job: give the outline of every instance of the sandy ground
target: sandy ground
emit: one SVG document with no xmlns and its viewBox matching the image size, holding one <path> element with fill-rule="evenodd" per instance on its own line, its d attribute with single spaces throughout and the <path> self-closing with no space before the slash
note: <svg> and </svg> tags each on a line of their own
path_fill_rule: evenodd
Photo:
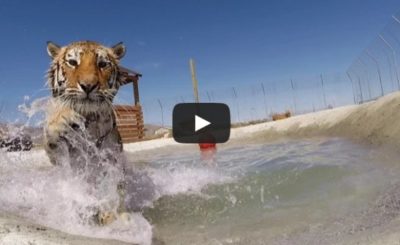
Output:
<svg viewBox="0 0 400 245">
<path fill-rule="evenodd" d="M 400 92 L 396 92 L 374 101 L 361 105 L 346 106 L 328 110 L 296 116 L 281 121 L 269 122 L 237 128 L 231 130 L 231 142 L 251 138 L 269 141 L 284 137 L 303 137 L 322 136 L 349 137 L 360 142 L 380 146 L 387 146 L 399 151 L 400 145 L 400 98 Z M 124 244 L 110 241 L 90 239 L 66 234 L 50 229 L 33 225 L 19 218 L 8 216 L 0 215 L 0 244 Z M 389 227 L 379 229 L 372 235 L 365 234 L 360 236 L 353 241 L 346 242 L 346 244 L 399 244 L 400 238 L 399 228 L 400 220 L 395 219 Z M 153 140 L 135 143 L 125 145 L 125 149 L 128 153 L 132 154 L 164 147 L 185 147 L 176 143 L 170 138 Z M 24 158 L 31 158 L 33 162 L 39 160 L 47 161 L 44 152 L 40 150 L 24 156 Z M 11 154 L 7 157 L 22 157 Z"/>
</svg>

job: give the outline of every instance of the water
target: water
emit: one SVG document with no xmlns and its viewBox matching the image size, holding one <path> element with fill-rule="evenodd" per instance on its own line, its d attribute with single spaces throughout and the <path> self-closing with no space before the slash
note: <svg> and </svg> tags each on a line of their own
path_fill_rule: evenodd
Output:
<svg viewBox="0 0 400 245">
<path fill-rule="evenodd" d="M 214 165 L 210 166 L 208 161 L 201 160 L 198 153 L 176 153 L 172 155 L 168 152 L 143 158 L 139 161 L 148 161 L 148 166 L 153 172 L 153 179 L 164 192 L 151 209 L 147 209 L 144 215 L 154 225 L 156 234 L 169 244 L 308 244 L 318 244 L 322 241 L 333 243 L 346 238 L 341 234 L 348 234 L 358 223 L 371 222 L 365 213 L 371 206 L 397 178 L 399 171 L 395 161 L 385 156 L 382 152 L 341 139 L 331 139 L 319 138 L 306 140 L 283 141 L 278 143 L 245 143 L 245 146 L 235 146 L 222 149 L 218 152 Z"/>
<path fill-rule="evenodd" d="M 119 219 L 109 226 L 101 227 L 95 224 L 94 216 L 100 207 L 104 210 L 116 211 L 119 204 L 119 196 L 116 187 L 120 178 L 119 171 L 110 165 L 107 170 L 107 174 L 99 184 L 95 186 L 88 183 L 86 173 L 77 174 L 66 166 L 54 167 L 49 165 L 48 160 L 43 158 L 37 152 L 33 152 L 33 157 L 19 157 L 12 153 L 3 153 L 0 163 L 0 212 L 25 217 L 28 221 L 73 234 L 99 238 L 115 239 L 123 241 L 144 244 L 150 244 L 152 235 L 151 224 L 139 213 L 130 214 L 129 220 Z"/>
<path fill-rule="evenodd" d="M 390 186 L 394 185 L 400 171 L 394 158 L 383 152 L 342 139 L 315 138 L 303 140 L 291 140 L 268 143 L 260 141 L 246 142 L 244 146 L 233 143 L 220 148 L 213 161 L 203 159 L 196 148 L 168 149 L 144 153 L 127 154 L 129 161 L 148 175 L 154 183 L 156 196 L 141 213 L 133 213 L 128 221 L 120 219 L 105 228 L 92 224 L 93 207 L 101 205 L 112 209 L 117 207 L 118 196 L 115 189 L 119 174 L 112 175 L 113 169 L 100 186 L 94 187 L 86 183 L 82 177 L 70 173 L 67 168 L 55 168 L 48 165 L 46 158 L 37 152 L 17 154 L 0 152 L 0 211 L 23 216 L 33 222 L 51 227 L 69 233 L 93 237 L 114 239 L 142 244 L 150 244 L 152 235 L 169 244 L 306 244 L 333 243 L 345 239 L 357 227 L 370 223 L 372 228 L 389 220 L 387 215 L 372 211 L 376 202 L 386 196 Z"/>
</svg>

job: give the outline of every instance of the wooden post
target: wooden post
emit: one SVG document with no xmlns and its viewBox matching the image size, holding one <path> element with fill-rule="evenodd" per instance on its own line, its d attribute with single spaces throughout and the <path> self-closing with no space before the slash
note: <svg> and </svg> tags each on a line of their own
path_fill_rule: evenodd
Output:
<svg viewBox="0 0 400 245">
<path fill-rule="evenodd" d="M 191 74 L 193 86 L 195 102 L 198 103 L 199 103 L 198 86 L 198 82 L 196 76 L 195 64 L 193 59 L 190 59 L 190 64 Z"/>
<path fill-rule="evenodd" d="M 134 102 L 135 106 L 140 104 L 139 93 L 138 85 L 138 81 L 137 79 L 133 81 L 133 86 L 134 98 Z"/>
<path fill-rule="evenodd" d="M 204 160 L 206 160 L 212 164 L 213 164 L 214 160 L 214 156 L 216 152 L 216 144 L 213 140 L 209 139 L 212 141 L 208 142 L 199 143 L 200 152 L 201 152 L 203 161 Z M 190 64 L 191 74 L 193 86 L 195 102 L 199 104 L 198 86 L 198 82 L 196 76 L 195 64 L 193 59 L 190 59 Z"/>
</svg>

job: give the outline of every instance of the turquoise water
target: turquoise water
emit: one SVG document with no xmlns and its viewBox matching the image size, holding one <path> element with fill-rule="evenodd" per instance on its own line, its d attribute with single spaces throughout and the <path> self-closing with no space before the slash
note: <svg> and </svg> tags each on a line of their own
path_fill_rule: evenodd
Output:
<svg viewBox="0 0 400 245">
<path fill-rule="evenodd" d="M 316 139 L 285 141 L 270 143 L 247 143 L 243 146 L 232 146 L 219 149 L 213 162 L 202 159 L 198 152 L 162 152 L 136 160 L 136 162 L 147 162 L 150 174 L 161 191 L 159 199 L 154 202 L 153 207 L 145 209 L 144 216 L 154 225 L 156 235 L 169 244 L 298 244 L 311 243 L 318 244 L 323 241 L 333 243 L 346 238 L 344 234 L 362 221 L 367 222 L 365 213 L 386 189 L 396 181 L 399 171 L 394 160 L 386 157 L 382 152 L 341 139 L 316 138 Z"/>
</svg>

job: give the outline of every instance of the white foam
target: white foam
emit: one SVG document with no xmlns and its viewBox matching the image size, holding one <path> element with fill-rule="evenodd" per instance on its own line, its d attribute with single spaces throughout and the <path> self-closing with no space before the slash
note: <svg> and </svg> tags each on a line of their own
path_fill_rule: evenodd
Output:
<svg viewBox="0 0 400 245">
<path fill-rule="evenodd" d="M 16 214 L 27 218 L 33 222 L 69 233 L 91 237 L 113 239 L 134 243 L 143 244 L 151 244 L 152 228 L 148 221 L 144 219 L 141 214 L 131 214 L 129 220 L 123 220 L 119 219 L 110 225 L 102 227 L 93 224 L 92 218 L 98 207 L 105 207 L 109 210 L 116 210 L 119 203 L 119 197 L 116 189 L 118 178 L 112 175 L 108 178 L 106 177 L 102 183 L 95 187 L 91 185 L 80 175 L 74 175 L 64 168 L 53 168 L 42 170 L 29 168 L 9 171 L 0 177 L 0 206 L 2 211 Z"/>
<path fill-rule="evenodd" d="M 150 176 L 157 187 L 160 196 L 167 195 L 173 195 L 190 192 L 193 193 L 200 193 L 203 188 L 208 185 L 213 184 L 218 184 L 225 183 L 233 180 L 233 178 L 229 176 L 221 174 L 216 170 L 212 168 L 205 168 L 207 167 L 200 168 L 180 166 L 171 167 L 159 169 L 154 169 L 150 172 Z"/>
</svg>

